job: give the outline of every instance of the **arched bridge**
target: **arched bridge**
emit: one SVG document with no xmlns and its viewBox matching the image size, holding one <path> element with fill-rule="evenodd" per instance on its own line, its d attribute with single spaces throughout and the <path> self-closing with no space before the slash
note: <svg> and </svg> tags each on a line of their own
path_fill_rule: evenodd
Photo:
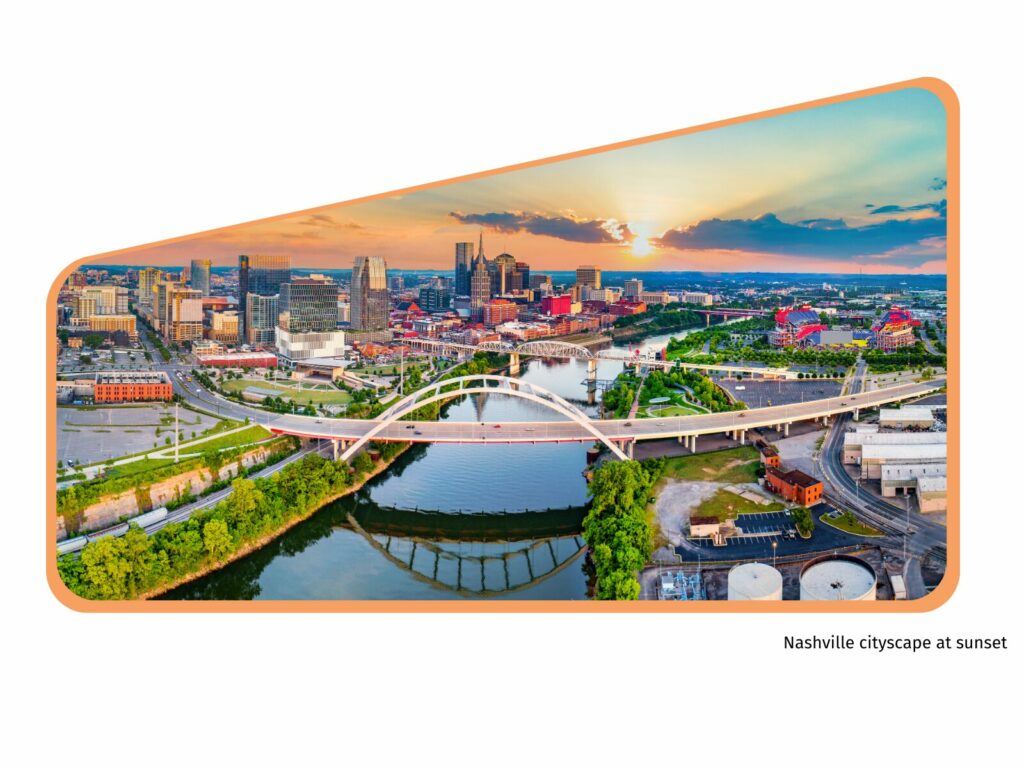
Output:
<svg viewBox="0 0 1024 768">
<path fill-rule="evenodd" d="M 346 448 L 340 458 L 348 460 L 369 441 L 374 439 L 388 427 L 425 406 L 471 394 L 501 394 L 527 400 L 544 406 L 564 416 L 589 434 L 589 438 L 603 443 L 620 459 L 628 458 L 618 445 L 611 441 L 594 426 L 589 416 L 574 405 L 550 391 L 536 384 L 518 379 L 486 374 L 479 374 L 439 380 L 405 397 L 382 413 L 371 428 Z"/>
</svg>

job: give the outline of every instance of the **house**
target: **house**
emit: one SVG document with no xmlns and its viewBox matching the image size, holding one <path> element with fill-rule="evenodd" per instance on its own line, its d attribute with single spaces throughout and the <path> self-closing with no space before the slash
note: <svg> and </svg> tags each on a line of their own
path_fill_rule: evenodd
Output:
<svg viewBox="0 0 1024 768">
<path fill-rule="evenodd" d="M 765 487 L 788 501 L 797 503 L 803 506 L 810 506 L 821 500 L 823 493 L 823 483 L 816 479 L 798 470 L 784 472 L 779 468 L 768 466 L 764 480 Z"/>
</svg>

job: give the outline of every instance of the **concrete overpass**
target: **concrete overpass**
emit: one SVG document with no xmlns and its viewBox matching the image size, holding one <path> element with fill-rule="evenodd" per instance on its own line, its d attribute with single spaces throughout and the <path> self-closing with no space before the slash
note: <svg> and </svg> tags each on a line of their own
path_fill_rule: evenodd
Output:
<svg viewBox="0 0 1024 768">
<path fill-rule="evenodd" d="M 276 433 L 336 441 L 336 450 L 349 457 L 369 440 L 386 441 L 487 444 L 561 442 L 599 442 L 619 448 L 611 451 L 618 457 L 631 456 L 636 441 L 675 438 L 695 452 L 699 435 L 726 433 L 745 444 L 747 430 L 763 427 L 777 429 L 788 435 L 788 425 L 796 421 L 815 420 L 826 424 L 838 414 L 852 413 L 856 419 L 860 410 L 915 398 L 941 389 L 946 383 L 944 379 L 902 385 L 868 392 L 756 409 L 663 418 L 603 420 L 590 419 L 573 407 L 565 408 L 564 401 L 536 385 L 527 386 L 522 380 L 495 376 L 477 376 L 439 382 L 434 386 L 405 398 L 376 420 L 326 419 L 305 416 L 261 414 L 257 421 Z M 561 421 L 481 422 L 455 422 L 402 420 L 424 405 L 473 393 L 482 393 L 525 397 L 563 416 Z"/>
</svg>

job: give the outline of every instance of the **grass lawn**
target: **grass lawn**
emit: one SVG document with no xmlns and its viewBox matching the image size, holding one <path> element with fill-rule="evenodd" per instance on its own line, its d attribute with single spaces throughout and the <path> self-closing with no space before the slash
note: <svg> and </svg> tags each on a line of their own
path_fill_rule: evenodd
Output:
<svg viewBox="0 0 1024 768">
<path fill-rule="evenodd" d="M 720 522 L 740 515 L 782 511 L 785 507 L 780 503 L 758 504 L 743 497 L 723 489 L 716 492 L 715 495 L 703 501 L 693 514 L 699 516 L 712 516 L 718 518 Z"/>
<path fill-rule="evenodd" d="M 112 466 L 107 468 L 103 474 L 104 479 L 109 479 L 127 476 L 165 466 L 174 463 L 173 457 L 165 459 L 142 459 L 118 466 Z"/>
<path fill-rule="evenodd" d="M 656 406 L 651 406 L 646 409 L 647 417 L 652 418 L 659 418 L 691 415 L 699 412 L 695 409 L 680 405 L 670 405 L 663 408 Z"/>
<path fill-rule="evenodd" d="M 882 532 L 860 521 L 850 513 L 847 512 L 834 519 L 825 514 L 821 515 L 819 519 L 821 522 L 851 534 L 862 536 L 879 537 L 884 535 Z"/>
<path fill-rule="evenodd" d="M 299 404 L 328 405 L 346 404 L 351 401 L 351 397 L 347 392 L 340 390 L 312 390 L 299 387 L 291 387 L 268 381 L 256 379 L 233 379 L 222 383 L 222 387 L 229 392 L 241 392 L 251 386 L 278 392 L 282 398 L 288 398 Z"/>
<path fill-rule="evenodd" d="M 203 452 L 213 448 L 219 450 L 248 444 L 267 439 L 273 436 L 271 432 L 262 426 L 254 425 L 245 429 L 191 446 L 187 443 L 180 443 L 179 452 L 186 453 Z"/>
<path fill-rule="evenodd" d="M 743 446 L 735 448 L 695 455 L 671 457 L 666 459 L 663 475 L 674 479 L 688 481 L 710 481 L 728 483 L 737 483 L 758 482 L 756 471 L 760 463 L 757 449 L 751 446 Z"/>
</svg>

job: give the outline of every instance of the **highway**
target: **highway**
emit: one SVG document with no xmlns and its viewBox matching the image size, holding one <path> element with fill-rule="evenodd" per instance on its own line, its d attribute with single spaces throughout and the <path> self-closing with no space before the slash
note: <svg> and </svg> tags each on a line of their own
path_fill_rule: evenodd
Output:
<svg viewBox="0 0 1024 768">
<path fill-rule="evenodd" d="M 610 440 L 621 441 L 667 439 L 685 435 L 700 435 L 775 426 L 798 421 L 829 417 L 921 396 L 936 391 L 945 385 L 944 378 L 927 382 L 907 384 L 869 392 L 757 409 L 650 419 L 591 420 L 590 424 Z M 576 421 L 490 422 L 402 421 L 389 424 L 373 438 L 379 440 L 421 442 L 484 443 L 592 442 L 594 434 Z M 377 425 L 375 421 L 274 414 L 249 407 L 201 390 L 205 397 L 190 389 L 185 389 L 186 399 L 198 406 L 234 418 L 248 419 L 278 433 L 328 439 L 357 440 Z M 493 388 L 494 394 L 510 394 L 505 390 Z"/>
<path fill-rule="evenodd" d="M 942 389 L 947 381 L 942 379 L 906 384 L 868 392 L 756 409 L 663 418 L 604 420 L 590 420 L 590 424 L 611 441 L 626 442 L 694 436 L 774 426 L 798 421 L 829 417 L 921 396 Z M 167 371 L 175 391 L 186 403 L 223 417 L 260 424 L 276 433 L 323 439 L 351 441 L 358 440 L 377 425 L 377 421 L 273 413 L 209 392 L 196 381 L 186 382 L 178 378 L 178 373 L 185 377 L 192 367 L 175 359 L 164 363 L 143 333 L 139 337 L 154 357 L 154 368 Z M 488 422 L 402 421 L 389 424 L 374 436 L 374 440 L 391 441 L 492 444 L 497 443 L 592 442 L 596 439 L 589 429 L 552 411 L 551 418 L 564 420 L 527 422 Z M 506 390 L 495 387 L 494 395 L 510 394 Z M 863 369 L 858 375 L 863 380 Z"/>
</svg>

